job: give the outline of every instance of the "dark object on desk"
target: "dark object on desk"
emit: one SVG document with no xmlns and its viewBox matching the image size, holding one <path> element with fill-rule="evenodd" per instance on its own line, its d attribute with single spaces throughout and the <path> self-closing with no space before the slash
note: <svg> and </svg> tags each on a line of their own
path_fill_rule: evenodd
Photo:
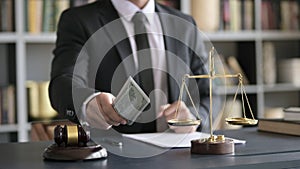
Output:
<svg viewBox="0 0 300 169">
<path fill-rule="evenodd" d="M 217 136 L 211 136 L 210 138 L 206 139 L 202 139 L 192 140 L 191 143 L 191 153 L 196 154 L 210 154 L 215 155 L 230 154 L 234 152 L 234 141 L 230 139 L 225 139 L 224 135 L 219 135 Z"/>
<path fill-rule="evenodd" d="M 91 140 L 89 135 L 85 132 L 81 125 L 64 125 L 64 127 L 57 125 L 54 130 L 54 137 L 55 143 L 46 148 L 43 154 L 44 159 L 69 161 L 84 160 L 96 159 L 103 158 L 107 157 L 107 151 L 102 146 L 97 144 Z"/>
<path fill-rule="evenodd" d="M 296 121 L 275 120 L 267 119 L 260 119 L 258 125 L 258 130 L 260 131 L 264 131 L 276 133 L 292 135 L 300 136 L 300 122 Z"/>
<path fill-rule="evenodd" d="M 87 142 L 91 141 L 90 140 L 90 137 L 84 130 L 81 125 L 64 125 L 64 127 L 60 126 L 62 125 L 57 125 L 54 130 L 54 137 L 55 143 L 59 146 L 63 145 L 63 143 L 66 147 L 69 146 L 86 146 Z"/>
</svg>

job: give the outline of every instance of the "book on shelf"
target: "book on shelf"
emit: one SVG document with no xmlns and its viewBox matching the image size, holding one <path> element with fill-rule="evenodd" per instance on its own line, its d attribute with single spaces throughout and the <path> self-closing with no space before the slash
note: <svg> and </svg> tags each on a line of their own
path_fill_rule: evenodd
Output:
<svg viewBox="0 0 300 169">
<path fill-rule="evenodd" d="M 272 30 L 276 29 L 281 30 L 299 30 L 299 1 L 295 0 L 283 0 L 279 1 L 263 0 L 261 3 L 261 21 L 262 29 L 265 30 Z"/>
<path fill-rule="evenodd" d="M 27 27 L 28 32 L 33 33 L 40 33 L 42 29 L 42 13 L 43 1 L 41 0 L 27 0 L 27 18 L 28 16 L 27 20 L 28 24 L 27 23 L 28 29 Z"/>
<path fill-rule="evenodd" d="M 27 86 L 28 108 L 29 117 L 32 119 L 44 120 L 51 119 L 57 116 L 57 112 L 52 108 L 49 98 L 48 91 L 49 81 L 43 81 L 39 82 L 35 81 L 27 81 L 26 86 Z"/>
<path fill-rule="evenodd" d="M 227 59 L 227 63 L 229 67 L 232 71 L 233 75 L 234 74 L 240 73 L 243 77 L 243 83 L 244 85 L 249 84 L 249 81 L 246 75 L 238 61 L 234 56 L 229 56 Z"/>
<path fill-rule="evenodd" d="M 16 113 L 15 109 L 16 105 L 15 96 L 15 88 L 13 85 L 10 85 L 6 86 L 2 86 L 0 89 L 0 124 L 15 124 L 16 120 Z"/>
<path fill-rule="evenodd" d="M 1 0 L 0 3 L 0 31 L 3 32 L 10 32 L 14 31 L 14 0 Z"/>
<path fill-rule="evenodd" d="M 233 31 L 237 31 L 241 30 L 241 24 L 242 26 L 241 22 L 242 18 L 241 17 L 241 11 L 242 13 L 241 8 L 242 10 L 241 5 L 241 1 L 239 0 L 231 0 L 229 1 L 230 17 L 230 30 Z"/>
<path fill-rule="evenodd" d="M 242 68 L 237 59 L 233 56 L 224 56 L 221 54 L 217 55 L 220 56 L 215 61 L 216 67 L 215 65 L 216 73 L 221 74 L 236 74 L 241 73 L 241 74 L 243 77 L 243 84 L 249 84 L 249 81 L 244 72 Z M 221 81 L 223 84 L 231 86 L 233 85 L 237 85 L 239 81 L 239 79 L 237 78 L 223 78 Z"/>
<path fill-rule="evenodd" d="M 232 69 L 229 66 L 227 62 L 227 58 L 221 54 L 219 54 L 217 58 L 219 59 L 215 59 L 215 70 L 217 74 L 232 74 L 234 73 Z M 238 80 L 235 78 L 219 78 L 217 82 L 219 82 L 219 84 L 228 85 L 230 86 L 237 85 Z"/>
<path fill-rule="evenodd" d="M 298 76 L 300 72 L 300 58 L 289 58 L 287 59 L 283 59 L 279 60 L 278 67 L 278 81 L 282 83 L 290 83 L 296 86 L 300 86 L 300 78 L 298 78 Z"/>
<path fill-rule="evenodd" d="M 52 32 L 54 32 L 56 29 L 58 21 L 61 14 L 64 10 L 70 7 L 78 6 L 82 5 L 96 1 L 97 0 L 26 0 L 25 3 L 25 30 L 30 33 Z"/>
<path fill-rule="evenodd" d="M 32 123 L 31 126 L 30 137 L 30 141 L 47 141 L 51 140 L 46 128 L 45 127 L 42 123 Z"/>
<path fill-rule="evenodd" d="M 284 120 L 289 121 L 299 121 L 300 123 L 300 107 L 287 107 L 289 108 L 285 108 L 283 109 L 284 115 Z"/>
<path fill-rule="evenodd" d="M 42 22 L 43 20 L 42 25 L 42 31 L 45 32 L 53 32 L 55 29 L 55 22 L 54 24 L 55 20 L 54 15 L 55 14 L 54 9 L 54 2 L 56 1 L 43 0 L 43 9 L 42 9 L 43 11 Z"/>
<path fill-rule="evenodd" d="M 55 31 L 61 14 L 63 11 L 70 7 L 70 1 L 66 0 L 61 0 L 57 1 L 58 0 L 54 1 L 54 9 L 52 9 L 53 11 L 51 12 L 55 13 L 53 15 L 54 19 L 53 17 L 54 26 L 53 31 Z"/>
<path fill-rule="evenodd" d="M 220 0 L 201 1 L 197 0 L 192 0 L 191 3 L 191 12 L 197 24 L 197 25 L 201 31 L 211 32 L 212 31 L 216 31 L 219 29 L 220 17 L 220 13 L 218 9 L 219 9 L 220 5 Z"/>
<path fill-rule="evenodd" d="M 16 71 L 15 62 L 15 46 L 11 44 L 3 44 L 5 45 L 0 45 L 0 124 L 14 124 L 15 122 L 15 93 L 15 89 L 14 85 L 16 81 L 15 78 L 15 69 Z"/>
<path fill-rule="evenodd" d="M 241 25 L 242 30 L 250 30 L 254 29 L 254 1 L 252 0 L 243 0 L 241 6 L 241 11 L 242 9 L 241 14 L 242 14 L 241 17 L 242 18 Z"/>
<path fill-rule="evenodd" d="M 195 19 L 200 30 L 207 31 L 211 31 L 226 30 L 231 31 L 250 30 L 254 30 L 254 0 L 213 0 L 207 1 L 195 0 L 191 0 L 191 7 L 192 15 Z"/>
<path fill-rule="evenodd" d="M 290 121 L 274 119 L 260 119 L 258 125 L 258 131 L 262 131 L 276 133 L 283 134 L 300 136 L 300 122 L 298 121 Z"/>
<path fill-rule="evenodd" d="M 276 56 L 275 48 L 273 43 L 271 42 L 264 42 L 263 45 L 263 54 L 262 52 L 263 58 L 263 75 L 264 83 L 270 85 L 271 85 L 275 84 L 277 79 Z"/>
<path fill-rule="evenodd" d="M 206 1 L 192 0 L 192 14 L 196 21 L 198 20 L 197 24 L 200 25 L 199 28 L 205 31 L 209 31 L 226 30 L 231 31 L 250 30 L 254 29 L 254 0 L 220 0 Z"/>
</svg>

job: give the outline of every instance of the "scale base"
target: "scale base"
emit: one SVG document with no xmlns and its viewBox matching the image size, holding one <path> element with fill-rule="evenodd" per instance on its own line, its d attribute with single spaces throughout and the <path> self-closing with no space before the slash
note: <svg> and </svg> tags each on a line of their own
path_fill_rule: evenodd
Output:
<svg viewBox="0 0 300 169">
<path fill-rule="evenodd" d="M 52 160 L 69 161 L 88 160 L 104 158 L 108 157 L 107 156 L 107 152 L 105 148 L 104 148 L 100 145 L 96 144 L 88 145 L 83 147 L 69 146 L 70 147 L 58 146 L 57 144 L 53 144 L 48 147 L 45 150 L 43 154 L 43 156 L 45 159 Z"/>
<path fill-rule="evenodd" d="M 229 154 L 234 153 L 234 141 L 230 139 L 225 139 L 223 135 L 219 136 L 213 136 L 213 138 L 203 139 L 192 140 L 191 143 L 191 153 L 195 154 L 212 155 L 216 155 Z"/>
</svg>

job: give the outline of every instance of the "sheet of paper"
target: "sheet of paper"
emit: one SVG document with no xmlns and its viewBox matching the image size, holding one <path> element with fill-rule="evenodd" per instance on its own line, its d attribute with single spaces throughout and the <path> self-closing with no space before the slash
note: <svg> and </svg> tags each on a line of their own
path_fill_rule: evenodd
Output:
<svg viewBox="0 0 300 169">
<path fill-rule="evenodd" d="M 190 141 L 192 140 L 204 138 L 209 138 L 210 134 L 200 132 L 188 133 L 181 133 L 183 134 L 175 133 L 166 132 L 162 133 L 156 133 L 136 134 L 123 134 L 123 138 L 124 137 L 136 140 L 147 143 L 164 148 L 184 148 L 191 147 L 191 145 Z M 230 138 L 230 139 L 234 140 L 235 145 L 236 144 L 245 144 L 246 142 L 245 140 L 241 140 Z"/>
</svg>

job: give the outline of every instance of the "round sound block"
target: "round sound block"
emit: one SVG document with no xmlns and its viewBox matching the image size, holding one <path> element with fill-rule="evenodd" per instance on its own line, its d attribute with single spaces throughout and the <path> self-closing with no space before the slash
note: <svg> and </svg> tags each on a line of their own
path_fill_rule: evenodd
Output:
<svg viewBox="0 0 300 169">
<path fill-rule="evenodd" d="M 217 155 L 226 154 L 230 154 L 234 152 L 234 144 L 233 140 L 229 139 L 226 139 L 222 141 L 211 141 L 208 139 L 198 139 L 196 140 L 192 140 L 191 143 L 191 153 L 196 154 L 206 154 Z"/>
<path fill-rule="evenodd" d="M 69 147 L 59 146 L 57 144 L 53 144 L 48 147 L 45 150 L 43 154 L 43 156 L 45 159 L 54 160 L 71 161 L 82 160 L 87 160 L 103 158 L 107 157 L 107 153 L 106 149 L 101 146 L 97 144 L 90 145 L 82 147 L 70 146 Z"/>
</svg>

